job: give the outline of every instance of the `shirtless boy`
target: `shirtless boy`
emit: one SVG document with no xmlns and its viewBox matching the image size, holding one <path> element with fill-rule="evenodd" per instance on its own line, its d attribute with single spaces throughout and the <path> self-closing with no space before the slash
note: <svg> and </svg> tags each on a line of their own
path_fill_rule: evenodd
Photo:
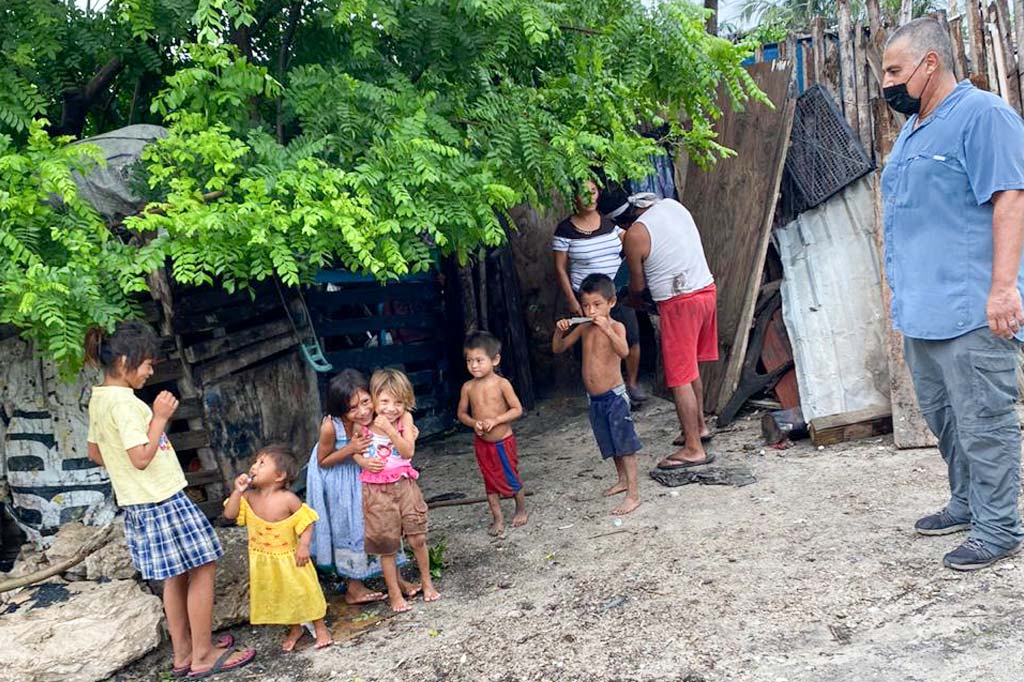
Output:
<svg viewBox="0 0 1024 682">
<path fill-rule="evenodd" d="M 493 536 L 501 536 L 505 529 L 500 503 L 500 497 L 514 497 L 516 506 L 511 526 L 520 527 L 528 521 L 528 513 L 525 507 L 525 493 L 518 473 L 517 444 L 510 423 L 522 416 L 522 406 L 510 382 L 494 372 L 500 362 L 501 342 L 489 332 L 478 331 L 468 335 L 463 346 L 468 370 L 472 378 L 462 386 L 457 416 L 460 422 L 474 430 L 476 458 L 484 481 L 488 503 L 493 521 L 488 533 Z"/>
<path fill-rule="evenodd" d="M 636 433 L 630 411 L 630 405 L 621 371 L 621 361 L 627 357 L 629 352 L 624 325 L 610 318 L 610 313 L 616 302 L 615 289 L 612 280 L 604 274 L 592 274 L 585 278 L 579 288 L 580 302 L 583 312 L 590 320 L 574 327 L 568 318 L 557 321 L 552 343 L 553 352 L 562 354 L 582 338 L 582 369 L 584 384 L 590 400 L 589 417 L 603 459 L 613 458 L 618 476 L 617 482 L 602 494 L 610 496 L 625 492 L 626 496 L 622 503 L 613 509 L 612 513 L 618 515 L 628 514 L 640 506 L 635 453 L 643 447 Z"/>
</svg>

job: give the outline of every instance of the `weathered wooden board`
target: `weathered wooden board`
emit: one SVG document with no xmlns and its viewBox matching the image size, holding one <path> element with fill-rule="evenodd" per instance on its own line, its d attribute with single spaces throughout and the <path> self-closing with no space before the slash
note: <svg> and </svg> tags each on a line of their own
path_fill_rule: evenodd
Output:
<svg viewBox="0 0 1024 682">
<path fill-rule="evenodd" d="M 876 228 L 875 236 L 880 262 L 879 266 L 882 280 L 882 305 L 887 333 L 886 341 L 890 381 L 892 422 L 895 445 L 900 449 L 931 447 L 937 445 L 937 440 L 926 424 L 918 406 L 915 392 L 909 370 L 904 359 L 902 334 L 893 329 L 891 315 L 891 293 L 886 277 L 884 247 L 884 235 L 881 187 L 881 175 L 879 171 L 875 179 L 874 188 Z"/>
<path fill-rule="evenodd" d="M 358 305 L 372 306 L 396 300 L 407 301 L 438 301 L 441 297 L 441 288 L 436 282 L 418 282 L 414 283 L 400 283 L 381 286 L 353 287 L 336 291 L 310 291 L 306 297 L 307 303 L 310 307 L 325 311 L 334 310 L 343 306 Z"/>
<path fill-rule="evenodd" d="M 296 350 L 260 366 L 232 374 L 214 382 L 204 385 L 203 398 L 212 449 L 216 451 L 224 480 L 231 481 L 237 474 L 246 470 L 259 447 L 274 442 L 286 443 L 294 448 L 304 463 L 317 437 L 317 428 L 322 414 L 315 375 Z"/>
<path fill-rule="evenodd" d="M 326 353 L 329 362 L 337 368 L 351 367 L 367 371 L 371 371 L 378 368 L 391 365 L 418 362 L 424 362 L 441 357 L 443 353 L 443 349 L 437 341 L 413 342 L 412 343 L 356 348 Z"/>
<path fill-rule="evenodd" d="M 184 352 L 186 359 L 191 363 L 201 363 L 222 355 L 233 353 L 265 339 L 274 337 L 293 331 L 288 319 L 281 319 L 269 323 L 238 331 L 228 335 L 197 343 L 186 348 Z"/>
<path fill-rule="evenodd" d="M 809 425 L 812 442 L 817 445 L 828 445 L 890 433 L 893 427 L 889 406 L 879 406 L 838 415 L 822 417 L 811 421 Z"/>
<path fill-rule="evenodd" d="M 791 63 L 775 62 L 754 64 L 749 70 L 754 80 L 775 105 L 774 109 L 750 101 L 744 111 L 736 111 L 726 105 L 724 95 L 719 96 L 726 113 L 718 124 L 719 142 L 738 152 L 736 157 L 719 161 L 710 171 L 701 171 L 695 165 L 688 169 L 682 203 L 690 210 L 699 229 L 706 255 L 718 288 L 719 362 L 705 364 L 702 369 L 706 410 L 714 412 L 724 407 L 737 387 L 762 274 L 793 118 L 795 100 L 791 92 Z"/>
<path fill-rule="evenodd" d="M 761 359 L 766 371 L 770 372 L 787 363 L 793 361 L 793 353 L 782 316 L 782 311 L 778 309 L 773 316 L 767 328 L 762 351 Z M 784 409 L 800 407 L 800 399 L 796 371 L 794 369 L 785 373 L 772 389 Z"/>
<path fill-rule="evenodd" d="M 431 312 L 406 315 L 385 315 L 370 317 L 353 317 L 340 320 L 325 320 L 317 323 L 316 328 L 319 335 L 326 337 L 346 335 L 362 335 L 366 332 L 375 332 L 384 330 L 403 329 L 409 329 L 440 330 L 444 329 L 444 321 L 439 312 Z"/>
<path fill-rule="evenodd" d="M 267 339 L 258 344 L 252 345 L 239 351 L 227 355 L 221 359 L 215 360 L 202 365 L 197 365 L 194 369 L 194 376 L 204 383 L 211 382 L 248 367 L 267 358 L 297 345 L 297 341 L 293 333 L 290 331 L 279 336 Z"/>
</svg>

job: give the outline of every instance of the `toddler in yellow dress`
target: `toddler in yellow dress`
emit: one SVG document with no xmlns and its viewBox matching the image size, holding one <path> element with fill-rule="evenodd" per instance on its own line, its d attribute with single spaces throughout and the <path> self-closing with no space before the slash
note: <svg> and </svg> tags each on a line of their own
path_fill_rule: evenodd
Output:
<svg viewBox="0 0 1024 682">
<path fill-rule="evenodd" d="M 316 633 L 316 649 L 334 644 L 325 623 L 326 603 L 314 566 L 310 561 L 310 544 L 314 524 L 319 516 L 288 489 L 297 474 L 298 467 L 295 455 L 286 445 L 271 445 L 260 451 L 248 475 L 242 474 L 235 480 L 234 489 L 225 506 L 224 517 L 248 528 L 250 583 L 250 624 L 283 624 L 291 626 L 282 647 L 285 652 L 293 651 L 303 632 L 303 623 L 312 622 Z"/>
</svg>

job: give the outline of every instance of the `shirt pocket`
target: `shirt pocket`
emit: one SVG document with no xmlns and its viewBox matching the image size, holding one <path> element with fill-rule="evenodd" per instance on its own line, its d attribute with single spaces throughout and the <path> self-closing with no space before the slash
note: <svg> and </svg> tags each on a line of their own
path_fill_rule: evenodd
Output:
<svg viewBox="0 0 1024 682">
<path fill-rule="evenodd" d="M 938 219 L 951 212 L 959 215 L 959 207 L 965 200 L 965 195 L 970 192 L 970 185 L 966 171 L 960 159 L 951 153 L 922 152 L 913 155 L 907 160 L 904 172 L 906 178 L 905 185 L 899 189 L 901 203 L 907 207 L 927 209 L 933 217 Z"/>
</svg>

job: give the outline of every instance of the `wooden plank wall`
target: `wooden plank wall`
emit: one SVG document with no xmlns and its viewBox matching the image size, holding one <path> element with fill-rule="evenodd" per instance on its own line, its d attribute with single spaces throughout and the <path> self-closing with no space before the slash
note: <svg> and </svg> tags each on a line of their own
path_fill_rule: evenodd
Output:
<svg viewBox="0 0 1024 682">
<path fill-rule="evenodd" d="M 688 169 L 681 203 L 689 208 L 700 231 L 705 251 L 718 288 L 719 362 L 705 364 L 702 369 L 706 409 L 714 413 L 723 407 L 737 387 L 765 259 L 792 121 L 795 103 L 791 86 L 791 65 L 785 62 L 757 63 L 749 69 L 754 80 L 775 105 L 774 109 L 752 102 L 741 112 L 726 105 L 724 117 L 717 124 L 720 144 L 742 152 L 736 157 L 720 161 L 710 171 L 703 171 L 692 164 Z"/>
<path fill-rule="evenodd" d="M 335 369 L 355 368 L 369 375 L 375 369 L 391 366 L 403 369 L 412 381 L 417 399 L 416 422 L 423 437 L 444 432 L 452 427 L 454 394 L 451 347 L 461 347 L 462 327 L 450 324 L 446 313 L 445 294 L 440 277 L 435 273 L 385 285 L 370 281 L 351 281 L 337 284 L 332 287 L 320 286 L 308 292 L 307 298 L 317 333 L 322 339 L 326 356 Z M 321 396 L 325 393 L 328 376 L 321 375 Z"/>
</svg>

